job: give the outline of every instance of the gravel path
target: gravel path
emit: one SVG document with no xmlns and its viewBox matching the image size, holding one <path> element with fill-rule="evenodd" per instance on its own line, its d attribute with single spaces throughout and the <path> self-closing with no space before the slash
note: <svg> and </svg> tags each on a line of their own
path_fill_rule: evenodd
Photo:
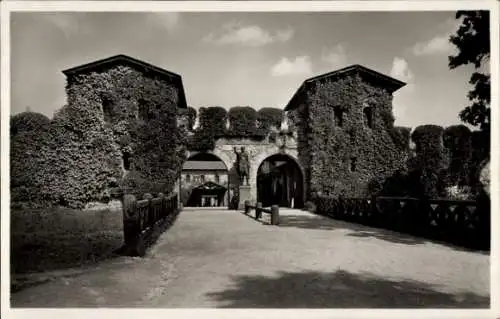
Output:
<svg viewBox="0 0 500 319">
<path fill-rule="evenodd" d="M 161 237 L 145 258 L 120 258 L 106 262 L 82 274 L 54 278 L 49 282 L 11 294 L 11 307 L 182 307 L 279 308 L 457 308 L 489 308 L 489 255 L 481 252 L 471 252 L 396 233 L 333 220 L 298 211 L 283 210 L 280 226 L 264 225 L 237 211 L 184 209 L 173 227 Z"/>
</svg>

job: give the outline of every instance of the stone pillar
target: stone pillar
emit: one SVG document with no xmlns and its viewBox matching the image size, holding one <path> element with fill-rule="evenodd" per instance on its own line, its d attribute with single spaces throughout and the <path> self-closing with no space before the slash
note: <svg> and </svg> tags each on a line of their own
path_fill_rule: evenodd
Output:
<svg viewBox="0 0 500 319">
<path fill-rule="evenodd" d="M 240 185 L 242 186 L 239 186 L 239 199 L 238 210 L 240 210 L 244 209 L 245 205 L 245 201 L 249 201 L 251 202 L 252 195 L 251 194 L 251 186 L 244 185 Z"/>
</svg>

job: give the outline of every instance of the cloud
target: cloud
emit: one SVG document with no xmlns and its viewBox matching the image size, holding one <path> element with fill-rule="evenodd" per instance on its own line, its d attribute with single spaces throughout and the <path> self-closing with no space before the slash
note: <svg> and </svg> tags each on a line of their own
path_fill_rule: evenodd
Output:
<svg viewBox="0 0 500 319">
<path fill-rule="evenodd" d="M 450 53 L 453 49 L 453 45 L 449 41 L 449 36 L 437 36 L 426 42 L 422 42 L 415 44 L 412 50 L 413 54 L 417 56 L 431 55 L 445 53 Z"/>
<path fill-rule="evenodd" d="M 75 13 L 77 12 L 67 13 L 62 12 L 60 13 L 44 13 L 40 15 L 42 19 L 51 24 L 60 30 L 64 35 L 67 38 L 77 33 L 88 30 L 85 23 L 81 23 L 84 17 L 85 13 Z"/>
<path fill-rule="evenodd" d="M 449 41 L 450 36 L 455 33 L 458 29 L 461 23 L 461 19 L 449 19 L 438 28 L 440 30 L 439 34 L 435 36 L 429 40 L 417 43 L 413 46 L 411 50 L 414 55 L 419 56 L 423 56 L 441 54 L 452 54 L 456 48 Z"/>
<path fill-rule="evenodd" d="M 345 66 L 347 63 L 347 57 L 344 46 L 341 44 L 339 44 L 334 47 L 330 49 L 323 49 L 322 53 L 321 60 L 329 64 L 329 67 L 335 68 L 339 68 Z"/>
<path fill-rule="evenodd" d="M 152 13 L 148 13 L 147 20 L 148 21 L 156 25 L 164 28 L 171 32 L 175 31 L 178 27 L 180 23 L 180 19 L 181 17 L 179 12 L 150 12 Z"/>
<path fill-rule="evenodd" d="M 406 60 L 402 58 L 396 56 L 393 60 L 392 67 L 390 73 L 391 76 L 395 78 L 405 82 L 410 83 L 412 82 L 414 78 L 414 74 L 413 73 L 410 69 Z"/>
<path fill-rule="evenodd" d="M 284 42 L 288 41 L 293 37 L 294 33 L 293 29 L 289 28 L 277 31 L 273 34 L 257 25 L 245 26 L 238 23 L 230 23 L 223 26 L 223 31 L 219 34 L 213 33 L 213 32 L 204 37 L 203 41 L 218 44 L 238 44 L 246 46 L 261 46 L 275 42 Z"/>
<path fill-rule="evenodd" d="M 278 76 L 297 75 L 312 74 L 312 65 L 311 60 L 309 56 L 299 56 L 292 60 L 285 57 L 283 57 L 271 68 L 271 72 L 272 76 Z"/>
</svg>

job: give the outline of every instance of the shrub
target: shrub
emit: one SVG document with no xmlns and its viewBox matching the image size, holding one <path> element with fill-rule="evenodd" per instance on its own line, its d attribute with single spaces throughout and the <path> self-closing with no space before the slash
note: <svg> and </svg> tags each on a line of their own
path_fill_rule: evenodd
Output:
<svg viewBox="0 0 500 319">
<path fill-rule="evenodd" d="M 206 108 L 202 107 L 199 111 L 199 118 L 200 130 L 211 132 L 214 137 L 224 136 L 226 130 L 227 112 L 224 108 L 216 106 L 214 107 L 210 107 Z"/>
<path fill-rule="evenodd" d="M 316 207 L 315 203 L 311 201 L 307 201 L 304 205 L 304 210 L 310 212 L 315 213 L 316 211 Z"/>
<path fill-rule="evenodd" d="M 50 119 L 41 114 L 32 112 L 24 112 L 11 117 L 10 124 L 10 179 L 11 201 L 14 205 L 25 205 L 31 202 L 33 207 L 40 206 L 40 184 L 34 177 L 39 169 L 39 162 L 40 160 L 43 141 L 47 139 L 47 133 L 50 123 Z"/>
<path fill-rule="evenodd" d="M 474 198 L 473 192 L 471 187 L 467 186 L 459 186 L 455 185 L 446 188 L 446 197 L 447 199 L 456 200 L 473 200 Z"/>
<path fill-rule="evenodd" d="M 199 126 L 194 135 L 188 140 L 188 147 L 192 150 L 201 151 L 214 150 L 216 139 L 225 135 L 226 130 L 227 112 L 223 107 L 207 107 L 209 108 L 202 107 L 199 111 Z"/>
<path fill-rule="evenodd" d="M 181 121 L 185 121 L 188 131 L 192 131 L 194 127 L 196 121 L 197 115 L 197 110 L 190 106 L 185 109 L 181 108 L 178 108 L 178 116 L 183 120 Z"/>
<path fill-rule="evenodd" d="M 248 107 L 233 107 L 228 111 L 229 124 L 229 128 L 228 132 L 230 136 L 239 137 L 252 137 L 256 135 L 257 113 L 254 108 Z"/>
<path fill-rule="evenodd" d="M 455 126 L 451 126 L 445 129 L 443 135 L 443 142 L 448 154 L 448 175 L 450 184 L 460 186 L 469 185 L 469 176 L 470 178 L 469 167 L 472 153 L 471 132 L 465 125 L 456 125 Z"/>
<path fill-rule="evenodd" d="M 262 108 L 257 111 L 257 118 L 258 126 L 261 131 L 266 134 L 270 131 L 271 127 L 274 127 L 278 129 L 281 127 L 282 119 L 283 121 L 284 114 L 283 110 L 276 108 Z"/>
<path fill-rule="evenodd" d="M 416 128 L 412 135 L 412 139 L 416 146 L 416 156 L 414 166 L 412 169 L 417 173 L 413 176 L 418 176 L 418 181 L 414 180 L 413 182 L 418 183 L 420 187 L 420 191 L 414 196 L 437 197 L 443 194 L 444 188 L 446 185 L 446 163 L 442 139 L 443 131 L 442 127 L 435 125 L 424 125 Z"/>
<path fill-rule="evenodd" d="M 40 150 L 36 172 L 33 178 L 37 181 L 42 201 L 57 205 L 75 208 L 83 208 L 87 202 L 99 202 L 104 200 L 109 190 L 121 176 L 120 163 L 121 155 L 117 146 L 114 142 L 112 132 L 104 126 L 97 114 L 90 111 L 94 106 L 92 101 L 86 101 L 82 100 L 63 107 L 54 117 Z"/>
<path fill-rule="evenodd" d="M 197 115 L 197 110 L 192 107 L 188 107 L 186 111 L 188 119 L 188 127 L 191 131 L 192 130 L 195 124 Z"/>
<path fill-rule="evenodd" d="M 475 187 L 479 181 L 480 170 L 482 166 L 481 165 L 485 160 L 489 159 L 490 155 L 490 132 L 485 130 L 486 131 L 473 131 L 471 134 L 471 139 L 472 151 L 469 168 L 469 181 L 470 185 Z"/>
<path fill-rule="evenodd" d="M 407 127 L 394 127 L 388 131 L 390 132 L 393 141 L 396 146 L 397 147 L 402 150 L 407 151 L 409 150 L 409 146 L 410 138 L 411 128 Z"/>
<path fill-rule="evenodd" d="M 46 116 L 40 113 L 32 112 L 27 111 L 11 116 L 10 123 L 10 132 L 11 136 L 15 136 L 20 133 L 33 132 L 43 131 L 47 128 L 50 123 L 50 119 Z"/>
</svg>

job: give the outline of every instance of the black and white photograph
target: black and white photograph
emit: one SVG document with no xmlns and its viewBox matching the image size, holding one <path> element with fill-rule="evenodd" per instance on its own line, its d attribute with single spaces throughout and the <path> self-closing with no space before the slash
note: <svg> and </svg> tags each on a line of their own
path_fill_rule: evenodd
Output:
<svg viewBox="0 0 500 319">
<path fill-rule="evenodd" d="M 273 11 L 262 1 L 251 7 L 240 2 L 208 2 L 197 9 L 186 0 L 186 10 L 160 2 L 155 4 L 129 1 L 93 2 L 94 7 L 62 1 L 46 6 L 36 1 L 33 11 L 21 2 L 2 2 L 2 316 L 13 319 L 15 310 L 76 308 L 219 309 L 282 309 L 332 309 L 332 316 L 344 309 L 471 310 L 470 318 L 493 318 L 500 315 L 494 296 L 499 279 L 494 236 L 498 230 L 498 149 L 498 1 L 442 1 L 432 6 L 423 1 L 390 6 L 363 0 L 367 7 L 351 7 L 348 0 L 320 11 L 317 5 L 278 1 Z"/>
</svg>

